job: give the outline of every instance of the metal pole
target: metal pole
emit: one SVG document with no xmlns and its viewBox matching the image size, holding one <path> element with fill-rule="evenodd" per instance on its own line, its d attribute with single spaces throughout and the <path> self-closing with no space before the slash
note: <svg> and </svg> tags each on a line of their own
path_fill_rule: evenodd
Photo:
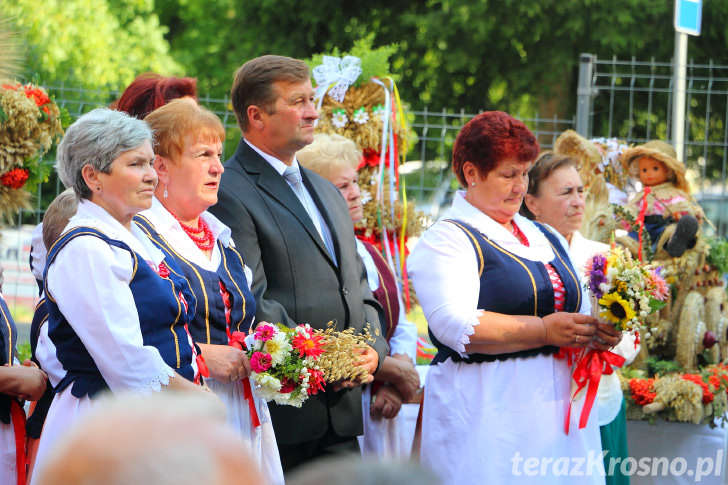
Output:
<svg viewBox="0 0 728 485">
<path fill-rule="evenodd" d="M 591 132 L 590 121 L 591 119 L 592 97 L 596 94 L 592 86 L 593 67 L 595 58 L 593 54 L 582 53 L 580 57 L 577 97 L 576 132 L 589 139 Z"/>
<path fill-rule="evenodd" d="M 675 47 L 673 73 L 673 102 L 672 125 L 672 141 L 679 161 L 684 161 L 685 141 L 685 121 L 686 99 L 686 70 L 687 58 L 688 36 L 686 33 L 676 32 L 675 37 Z"/>
</svg>

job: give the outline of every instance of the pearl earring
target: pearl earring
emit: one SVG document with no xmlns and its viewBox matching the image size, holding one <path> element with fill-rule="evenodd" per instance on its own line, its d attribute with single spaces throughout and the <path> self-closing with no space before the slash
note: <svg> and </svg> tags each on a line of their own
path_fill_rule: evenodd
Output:
<svg viewBox="0 0 728 485">
<path fill-rule="evenodd" d="M 163 194 L 163 198 L 167 199 L 168 195 L 167 187 L 165 186 Z"/>
<path fill-rule="evenodd" d="M 471 186 L 475 187 L 473 186 L 476 186 L 476 184 L 477 183 L 473 182 L 472 181 Z"/>
</svg>

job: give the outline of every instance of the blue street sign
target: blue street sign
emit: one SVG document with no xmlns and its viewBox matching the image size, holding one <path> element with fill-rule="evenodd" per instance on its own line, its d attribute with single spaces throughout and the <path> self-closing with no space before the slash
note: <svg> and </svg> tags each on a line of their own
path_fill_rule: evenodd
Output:
<svg viewBox="0 0 728 485">
<path fill-rule="evenodd" d="M 692 35 L 699 36 L 701 27 L 702 0 L 676 0 L 675 5 L 675 15 L 674 22 L 676 31 Z"/>
</svg>

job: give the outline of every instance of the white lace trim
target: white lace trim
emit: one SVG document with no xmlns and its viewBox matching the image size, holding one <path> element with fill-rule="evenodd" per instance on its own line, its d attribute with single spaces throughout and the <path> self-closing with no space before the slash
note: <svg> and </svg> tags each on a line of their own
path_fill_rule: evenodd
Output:
<svg viewBox="0 0 728 485">
<path fill-rule="evenodd" d="M 169 386 L 169 379 L 174 377 L 175 373 L 170 367 L 166 365 L 159 369 L 158 374 L 143 384 L 134 389 L 131 389 L 131 392 L 137 394 L 148 395 L 154 392 L 160 392 L 162 386 Z"/>
<path fill-rule="evenodd" d="M 464 327 L 458 339 L 456 351 L 462 356 L 466 357 L 465 348 L 466 345 L 470 344 L 469 336 L 475 333 L 474 327 L 478 326 L 480 323 L 478 317 L 482 315 L 482 311 L 478 310 L 465 322 Z"/>
</svg>

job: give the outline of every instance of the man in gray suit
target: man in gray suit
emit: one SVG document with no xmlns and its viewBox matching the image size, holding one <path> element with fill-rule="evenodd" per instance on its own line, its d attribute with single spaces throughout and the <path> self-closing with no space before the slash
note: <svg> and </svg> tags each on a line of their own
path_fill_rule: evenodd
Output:
<svg viewBox="0 0 728 485">
<path fill-rule="evenodd" d="M 354 235 L 346 203 L 334 185 L 298 164 L 294 153 L 313 141 L 314 123 L 318 116 L 314 102 L 309 69 L 301 60 L 271 55 L 248 60 L 236 73 L 231 92 L 232 105 L 243 136 L 234 155 L 225 163 L 217 203 L 210 211 L 232 229 L 232 237 L 253 272 L 252 289 L 257 303 L 256 320 L 284 324 L 290 327 L 304 323 L 320 329 L 333 319 L 338 330 L 352 327 L 359 332 L 369 323 L 372 335 L 380 327 L 381 309 L 369 290 L 363 265 L 356 251 Z M 358 452 L 356 435 L 363 433 L 360 382 L 346 382 L 326 387 L 325 392 L 310 397 L 301 408 L 271 404 L 270 409 L 284 471 L 315 457 L 341 451 Z M 380 334 L 362 356 L 362 364 L 371 376 L 387 353 L 387 344 Z"/>
</svg>

